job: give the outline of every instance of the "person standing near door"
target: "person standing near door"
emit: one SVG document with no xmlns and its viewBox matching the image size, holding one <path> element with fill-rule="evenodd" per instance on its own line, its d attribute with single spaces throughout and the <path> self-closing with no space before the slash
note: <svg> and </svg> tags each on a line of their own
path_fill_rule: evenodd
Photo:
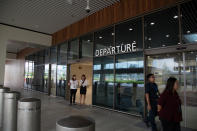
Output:
<svg viewBox="0 0 197 131">
<path fill-rule="evenodd" d="M 180 98 L 177 92 L 178 87 L 179 89 L 178 80 L 176 78 L 172 77 L 171 77 L 167 80 L 167 84 L 165 89 L 163 93 L 162 92 L 160 99 L 159 97 L 158 106 L 159 118 L 160 118 L 163 130 L 164 131 L 181 131 L 180 124 L 181 120 L 182 122 L 182 117 L 181 102 Z"/>
<path fill-rule="evenodd" d="M 81 77 L 80 84 L 80 105 L 82 101 L 83 98 L 83 104 L 85 104 L 86 95 L 88 83 L 86 79 L 86 75 L 85 77 L 84 73 Z"/>
<path fill-rule="evenodd" d="M 78 81 L 76 79 L 76 75 L 73 75 L 72 78 L 68 84 L 69 87 L 70 85 L 70 105 L 75 104 L 76 94 L 78 85 Z"/>
<path fill-rule="evenodd" d="M 159 93 L 157 84 L 155 82 L 155 78 L 154 74 L 148 74 L 147 77 L 148 82 L 145 86 L 145 96 L 147 104 L 148 114 L 147 120 L 145 121 L 147 125 L 148 126 L 149 126 L 149 122 L 151 123 L 152 131 L 158 131 L 155 121 L 155 117 L 157 116 L 157 105 L 160 93 Z"/>
</svg>

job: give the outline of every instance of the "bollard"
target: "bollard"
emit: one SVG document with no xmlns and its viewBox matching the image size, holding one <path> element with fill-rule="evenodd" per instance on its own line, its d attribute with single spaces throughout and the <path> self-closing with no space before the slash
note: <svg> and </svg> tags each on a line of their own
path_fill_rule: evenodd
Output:
<svg viewBox="0 0 197 131">
<path fill-rule="evenodd" d="M 3 130 L 1 131 L 16 131 L 17 125 L 17 101 L 18 101 L 20 97 L 20 93 L 15 91 L 8 91 L 10 92 L 5 92 L 4 95 L 4 102 L 3 106 L 4 104 L 3 111 Z"/>
<path fill-rule="evenodd" d="M 2 87 L 4 86 L 0 87 L 0 127 L 2 127 L 2 123 L 3 113 L 3 104 L 4 98 L 3 100 L 4 97 L 3 96 L 4 92 L 6 92 L 10 90 L 9 88 L 4 88 Z"/>
<path fill-rule="evenodd" d="M 17 131 L 40 131 L 41 129 L 41 103 L 40 99 L 32 98 L 25 98 L 18 101 L 18 110 L 17 127 Z"/>
<path fill-rule="evenodd" d="M 71 116 L 64 118 L 59 120 L 59 121 L 56 122 L 56 131 L 95 131 L 95 122 L 92 118 L 88 117 L 78 116 Z"/>
</svg>

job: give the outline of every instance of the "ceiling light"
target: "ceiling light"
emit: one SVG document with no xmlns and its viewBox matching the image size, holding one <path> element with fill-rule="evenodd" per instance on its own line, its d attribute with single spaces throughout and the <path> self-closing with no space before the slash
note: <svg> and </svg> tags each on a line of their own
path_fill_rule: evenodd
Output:
<svg viewBox="0 0 197 131">
<path fill-rule="evenodd" d="M 150 41 L 153 39 L 149 38 L 147 39 Z"/>
<path fill-rule="evenodd" d="M 102 36 L 100 36 L 99 39 L 102 39 Z"/>
<path fill-rule="evenodd" d="M 112 36 L 116 35 L 114 34 L 116 33 L 112 33 Z"/>
<path fill-rule="evenodd" d="M 188 30 L 187 33 L 188 34 L 191 32 Z"/>
<path fill-rule="evenodd" d="M 89 42 L 90 42 L 90 40 L 86 40 Z"/>
<path fill-rule="evenodd" d="M 171 36 L 168 34 L 165 36 L 168 38 Z"/>
<path fill-rule="evenodd" d="M 152 26 L 156 23 L 153 22 L 151 22 L 150 25 Z"/>
<path fill-rule="evenodd" d="M 172 18 L 177 19 L 179 17 L 176 15 Z"/>
<path fill-rule="evenodd" d="M 130 28 L 128 29 L 131 31 L 134 29 Z"/>
</svg>

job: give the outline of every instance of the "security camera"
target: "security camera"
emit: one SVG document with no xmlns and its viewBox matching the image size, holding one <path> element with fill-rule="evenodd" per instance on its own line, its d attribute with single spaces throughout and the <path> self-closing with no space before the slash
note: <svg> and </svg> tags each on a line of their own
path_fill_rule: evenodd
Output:
<svg viewBox="0 0 197 131">
<path fill-rule="evenodd" d="M 89 13 L 91 11 L 89 6 L 88 5 L 85 9 L 86 13 Z"/>
<path fill-rule="evenodd" d="M 85 9 L 88 14 L 91 10 L 90 9 L 89 3 L 89 0 L 87 0 L 87 5 Z"/>
</svg>

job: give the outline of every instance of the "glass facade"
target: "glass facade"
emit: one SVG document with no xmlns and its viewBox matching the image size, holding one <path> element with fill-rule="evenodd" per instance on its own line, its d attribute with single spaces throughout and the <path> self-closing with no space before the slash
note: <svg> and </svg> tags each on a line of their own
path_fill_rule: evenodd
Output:
<svg viewBox="0 0 197 131">
<path fill-rule="evenodd" d="M 136 114 L 143 115 L 144 111 L 144 65 L 144 61 L 143 52 L 137 52 L 135 53 L 119 55 L 116 56 L 116 60 L 115 65 L 116 65 L 115 70 L 115 86 L 116 96 L 115 109 L 128 112 L 134 114 Z"/>
<path fill-rule="evenodd" d="M 89 34 L 87 35 L 86 35 L 82 37 L 80 37 L 80 42 L 79 40 L 80 46 L 80 56 L 78 57 L 83 58 L 92 58 L 93 54 L 93 34 Z"/>
<path fill-rule="evenodd" d="M 113 107 L 114 97 L 114 57 L 112 56 L 107 56 L 105 57 L 99 57 L 94 59 L 93 74 L 93 104 L 96 105 L 112 108 Z"/>
<path fill-rule="evenodd" d="M 196 9 L 197 5 L 197 1 L 196 0 L 192 0 L 192 1 L 185 3 L 181 5 L 181 11 L 182 27 L 182 40 L 183 44 L 190 43 L 194 44 L 195 43 L 197 42 L 197 23 L 196 25 L 197 19 L 197 13 Z"/>
<path fill-rule="evenodd" d="M 70 61 L 74 60 L 79 59 L 79 41 L 80 40 L 76 39 L 71 41 L 68 43 L 68 52 L 69 50 L 68 55 L 68 60 Z"/>
<path fill-rule="evenodd" d="M 144 36 L 145 48 L 150 49 L 150 48 L 163 47 L 180 44 L 179 37 L 180 39 L 179 32 L 179 23 L 178 8 L 176 7 L 175 7 L 168 9 L 164 10 L 148 15 L 144 17 Z"/>
<path fill-rule="evenodd" d="M 144 79 L 146 74 L 150 73 L 154 73 L 156 77 L 156 82 L 161 93 L 165 87 L 167 79 L 171 76 L 176 77 L 179 81 L 180 87 L 179 92 L 182 102 L 183 116 L 184 120 L 181 125 L 194 129 L 197 129 L 196 123 L 197 113 L 195 113 L 196 107 L 197 75 L 196 71 L 197 49 L 189 48 L 186 50 L 178 50 L 178 47 L 185 46 L 191 47 L 193 44 L 197 44 L 196 33 L 197 32 L 196 23 L 197 14 L 196 10 L 197 4 L 196 0 L 191 0 L 185 3 L 182 3 L 170 8 L 161 10 L 133 19 L 84 35 L 64 43 L 52 47 L 48 50 L 42 51 L 45 52 L 44 58 L 42 53 L 38 52 L 32 55 L 32 58 L 27 57 L 25 69 L 25 78 L 27 79 L 32 78 L 32 88 L 36 90 L 43 91 L 43 86 L 49 87 L 48 92 L 50 94 L 65 97 L 67 79 L 69 75 L 69 65 L 73 63 L 73 61 L 80 60 L 84 58 L 93 58 L 92 104 L 94 105 L 141 116 L 144 116 L 146 108 L 144 98 L 144 86 L 147 81 Z M 133 51 L 127 52 L 125 48 L 127 44 L 134 44 L 136 49 Z M 107 49 L 116 47 L 114 53 Z"/>
<path fill-rule="evenodd" d="M 115 26 L 115 37 L 116 45 L 122 46 L 120 45 L 122 45 L 135 43 L 136 45 L 137 50 L 143 49 L 143 40 L 142 33 L 143 35 L 142 30 L 142 20 L 141 18 L 137 18 L 139 19 L 129 21 Z M 125 50 L 122 50 L 121 53 L 125 53 L 123 51 Z"/>
<path fill-rule="evenodd" d="M 66 43 L 62 43 L 64 44 L 60 44 L 58 47 L 58 56 L 57 61 L 58 59 L 57 64 L 58 62 L 57 67 L 57 86 L 56 95 L 59 96 L 65 97 L 65 95 L 67 84 L 67 58 L 68 44 Z"/>
</svg>

